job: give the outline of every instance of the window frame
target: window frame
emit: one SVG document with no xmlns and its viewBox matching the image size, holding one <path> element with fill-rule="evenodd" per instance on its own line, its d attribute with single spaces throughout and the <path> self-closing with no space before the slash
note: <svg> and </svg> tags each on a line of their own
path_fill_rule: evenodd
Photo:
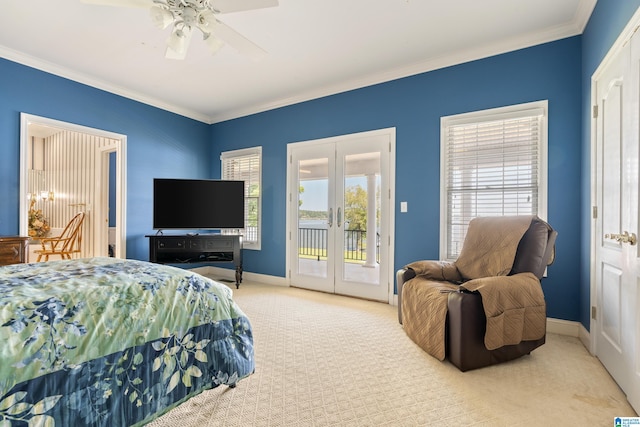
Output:
<svg viewBox="0 0 640 427">
<path fill-rule="evenodd" d="M 256 147 L 226 151 L 222 152 L 220 156 L 221 164 L 221 179 L 236 179 L 243 180 L 236 177 L 227 177 L 226 173 L 227 171 L 226 162 L 242 158 L 257 156 L 258 160 L 258 183 L 259 193 L 257 197 L 257 238 L 254 242 L 243 238 L 243 249 L 261 250 L 262 222 L 262 146 Z M 243 235 L 248 227 L 248 223 L 249 219 L 248 214 L 248 198 L 249 190 L 248 186 L 255 184 L 254 182 L 248 183 L 244 179 L 245 183 L 245 228 L 241 230 L 223 230 L 223 234 L 236 233 L 240 231 Z"/>
<path fill-rule="evenodd" d="M 537 212 L 531 212 L 546 221 L 547 213 L 548 193 L 547 189 L 548 175 L 548 100 L 539 101 L 483 110 L 448 116 L 441 117 L 440 170 L 440 259 L 452 261 L 456 259 L 456 254 L 450 256 L 449 248 L 452 238 L 449 234 L 449 223 L 451 222 L 449 208 L 449 133 L 452 126 L 469 125 L 488 122 L 507 120 L 516 118 L 531 117 L 539 115 L 540 119 L 538 136 L 537 179 Z"/>
</svg>

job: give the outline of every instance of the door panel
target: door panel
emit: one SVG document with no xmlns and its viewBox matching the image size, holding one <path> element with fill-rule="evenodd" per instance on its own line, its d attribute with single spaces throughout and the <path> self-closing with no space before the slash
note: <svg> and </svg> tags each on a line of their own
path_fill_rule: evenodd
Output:
<svg viewBox="0 0 640 427">
<path fill-rule="evenodd" d="M 380 220 L 388 217 L 387 204 L 388 199 L 380 196 L 388 193 L 388 155 L 389 139 L 388 135 L 350 140 L 348 144 L 337 144 L 337 172 L 341 182 L 338 186 L 336 196 L 342 209 L 342 224 L 337 223 L 337 251 L 343 254 L 339 262 L 339 271 L 336 276 L 335 287 L 336 293 L 386 301 L 388 297 L 388 290 L 386 278 L 388 274 L 387 263 L 378 261 L 386 258 L 386 245 L 378 245 L 388 239 L 386 228 L 380 226 Z"/>
<path fill-rule="evenodd" d="M 292 284 L 309 289 L 327 292 L 334 292 L 333 278 L 335 267 L 333 249 L 335 238 L 333 234 L 335 210 L 332 201 L 334 197 L 334 177 L 328 171 L 335 169 L 335 159 L 333 144 L 318 144 L 320 145 L 302 147 L 291 152 L 290 175 L 294 184 L 290 187 L 295 190 L 291 196 L 291 251 L 290 258 Z"/>
<path fill-rule="evenodd" d="M 610 345 L 613 346 L 616 353 L 621 354 L 621 299 L 622 273 L 620 269 L 610 265 L 604 264 L 602 268 L 602 299 L 601 304 L 602 326 L 602 336 L 608 340 Z"/>
<path fill-rule="evenodd" d="M 640 318 L 638 285 L 640 276 L 638 257 L 639 250 L 634 238 L 638 231 L 638 184 L 640 80 L 640 47 L 637 36 L 633 36 L 603 70 L 595 82 L 595 90 L 599 113 L 596 119 L 596 189 L 598 210 L 601 214 L 596 217 L 594 242 L 595 251 L 597 311 L 595 329 L 596 354 L 627 396 L 629 401 L 637 412 L 640 408 L 639 342 L 640 328 Z"/>
<path fill-rule="evenodd" d="M 621 296 L 623 292 L 622 244 L 613 239 L 605 237 L 622 232 L 623 198 L 621 176 L 621 155 L 623 148 L 623 127 L 625 120 L 627 106 L 623 104 L 623 92 L 629 89 L 625 87 L 624 75 L 627 70 L 628 49 L 626 51 L 612 62 L 598 83 L 599 116 L 598 127 L 598 147 L 600 198 L 599 204 L 601 213 L 597 235 L 600 240 L 597 256 L 597 264 L 600 270 L 598 275 L 600 279 L 598 295 L 600 315 L 598 316 L 597 355 L 623 390 L 626 385 L 624 345 L 621 335 L 621 315 L 622 311 Z"/>
<path fill-rule="evenodd" d="M 622 154 L 623 172 L 622 179 L 625 199 L 627 204 L 625 212 L 628 231 L 637 234 L 640 230 L 640 218 L 638 214 L 640 181 L 639 176 L 640 146 L 640 38 L 637 31 L 630 41 L 630 68 L 629 73 L 632 77 L 630 87 L 632 98 L 629 104 L 629 120 L 631 124 L 624 131 L 628 133 Z M 640 249 L 638 245 L 624 244 L 625 258 L 625 267 L 627 280 L 622 297 L 624 305 L 622 324 L 623 342 L 625 342 L 628 353 L 627 360 L 629 382 L 624 390 L 630 403 L 636 411 L 640 413 L 640 292 L 639 288 L 640 276 Z"/>
<path fill-rule="evenodd" d="M 620 122 L 623 113 L 622 96 L 623 82 L 621 74 L 622 61 L 614 65 L 615 69 L 609 78 L 610 82 L 608 90 L 603 93 L 602 101 L 603 127 L 603 136 L 607 151 L 602 153 L 602 180 L 603 184 L 602 199 L 602 220 L 605 233 L 617 233 L 622 227 L 621 219 L 622 203 L 620 187 L 621 168 L 622 132 Z M 614 250 L 620 250 L 620 244 L 611 240 L 607 240 L 603 243 Z"/>
<path fill-rule="evenodd" d="M 389 242 L 389 163 L 390 137 L 389 133 L 373 132 L 290 145 L 289 186 L 291 190 L 289 214 L 290 233 L 289 258 L 291 285 L 299 287 L 384 301 L 389 301 L 389 247 L 379 242 Z"/>
</svg>

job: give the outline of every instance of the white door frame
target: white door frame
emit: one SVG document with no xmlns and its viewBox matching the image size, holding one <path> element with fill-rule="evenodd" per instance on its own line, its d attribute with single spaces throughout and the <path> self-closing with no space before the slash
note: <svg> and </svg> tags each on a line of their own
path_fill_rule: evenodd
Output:
<svg viewBox="0 0 640 427">
<path fill-rule="evenodd" d="M 117 152 L 116 167 L 116 248 L 115 256 L 119 258 L 126 258 L 126 146 L 127 136 L 120 134 L 70 123 L 24 113 L 20 113 L 21 122 L 20 139 L 20 172 L 19 195 L 20 204 L 19 215 L 19 233 L 24 236 L 28 235 L 27 204 L 27 181 L 28 167 L 27 148 L 29 143 L 28 136 L 28 124 L 36 124 L 74 132 L 83 133 L 116 140 L 115 147 L 110 150 Z M 103 169 L 105 165 L 102 161 L 97 161 L 95 175 L 97 182 L 103 175 Z M 102 233 L 96 228 L 96 244 L 103 244 L 99 241 Z M 94 227 L 105 226 L 101 221 L 94 221 Z M 108 240 L 102 246 L 106 249 Z M 106 166 L 108 171 L 108 162 Z"/>
<path fill-rule="evenodd" d="M 387 263 L 388 261 L 388 273 L 386 278 L 381 279 L 386 280 L 388 292 L 388 304 L 394 304 L 394 279 L 395 217 L 395 174 L 396 128 L 391 128 L 387 128 L 313 140 L 302 141 L 289 144 L 320 144 L 342 140 L 350 138 L 359 138 L 383 135 L 388 135 L 390 143 L 389 152 L 389 201 L 388 224 L 389 233 L 388 252 Z M 286 243 L 286 273 L 287 285 L 291 287 L 291 252 L 292 248 L 290 231 L 292 219 L 290 205 L 291 201 L 287 195 L 286 206 L 286 235 L 285 239 Z M 286 194 L 292 194 L 291 181 L 291 173 L 293 173 L 289 160 L 290 156 L 290 146 L 287 149 L 287 173 Z"/>
</svg>

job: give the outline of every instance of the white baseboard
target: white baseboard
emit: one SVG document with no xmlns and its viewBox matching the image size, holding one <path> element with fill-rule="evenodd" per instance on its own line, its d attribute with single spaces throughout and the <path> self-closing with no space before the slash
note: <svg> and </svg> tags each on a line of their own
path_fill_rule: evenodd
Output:
<svg viewBox="0 0 640 427">
<path fill-rule="evenodd" d="M 228 280 L 235 282 L 235 270 L 220 267 L 210 266 L 205 266 L 192 269 L 192 271 L 198 272 L 200 274 L 216 278 Z M 248 280 L 270 285 L 281 286 L 289 286 L 286 278 L 249 272 L 242 272 L 243 281 Z"/>
<path fill-rule="evenodd" d="M 590 337 L 590 332 L 580 323 L 579 322 L 579 327 L 580 329 L 579 334 L 579 338 L 580 340 L 588 351 L 593 355 L 594 353 L 591 351 L 593 350 Z"/>
<path fill-rule="evenodd" d="M 246 278 L 247 280 L 254 281 L 265 284 L 279 286 L 289 287 L 288 281 L 285 277 L 281 277 L 248 272 L 243 273 L 243 278 Z"/>
<path fill-rule="evenodd" d="M 579 338 L 582 343 L 588 350 L 590 347 L 590 334 L 580 322 L 551 318 L 547 318 L 547 332 Z M 271 285 L 289 287 L 287 278 L 248 272 L 243 272 L 243 279 Z M 201 274 L 228 280 L 235 281 L 235 270 L 212 266 L 193 268 L 192 270 Z M 391 304 L 394 306 L 398 306 L 398 297 L 394 293 Z"/>
<path fill-rule="evenodd" d="M 578 322 L 552 318 L 547 318 L 547 332 L 563 335 L 575 337 L 580 337 L 580 328 L 581 324 Z"/>
<path fill-rule="evenodd" d="M 587 350 L 591 353 L 591 344 L 590 333 L 580 322 L 561 320 L 562 319 L 547 318 L 547 332 L 578 338 Z"/>
</svg>

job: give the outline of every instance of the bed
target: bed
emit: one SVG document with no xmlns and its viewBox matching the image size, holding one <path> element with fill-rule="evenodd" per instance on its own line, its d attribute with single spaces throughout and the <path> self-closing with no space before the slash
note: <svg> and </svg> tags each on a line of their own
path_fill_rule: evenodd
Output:
<svg viewBox="0 0 640 427">
<path fill-rule="evenodd" d="M 83 259 L 0 267 L 0 426 L 77 426 L 128 426 L 145 424 L 202 391 L 222 385 L 235 386 L 237 382 L 253 373 L 255 368 L 252 330 L 249 320 L 232 299 L 232 289 L 195 273 L 169 266 L 140 261 L 98 257 Z"/>
</svg>

